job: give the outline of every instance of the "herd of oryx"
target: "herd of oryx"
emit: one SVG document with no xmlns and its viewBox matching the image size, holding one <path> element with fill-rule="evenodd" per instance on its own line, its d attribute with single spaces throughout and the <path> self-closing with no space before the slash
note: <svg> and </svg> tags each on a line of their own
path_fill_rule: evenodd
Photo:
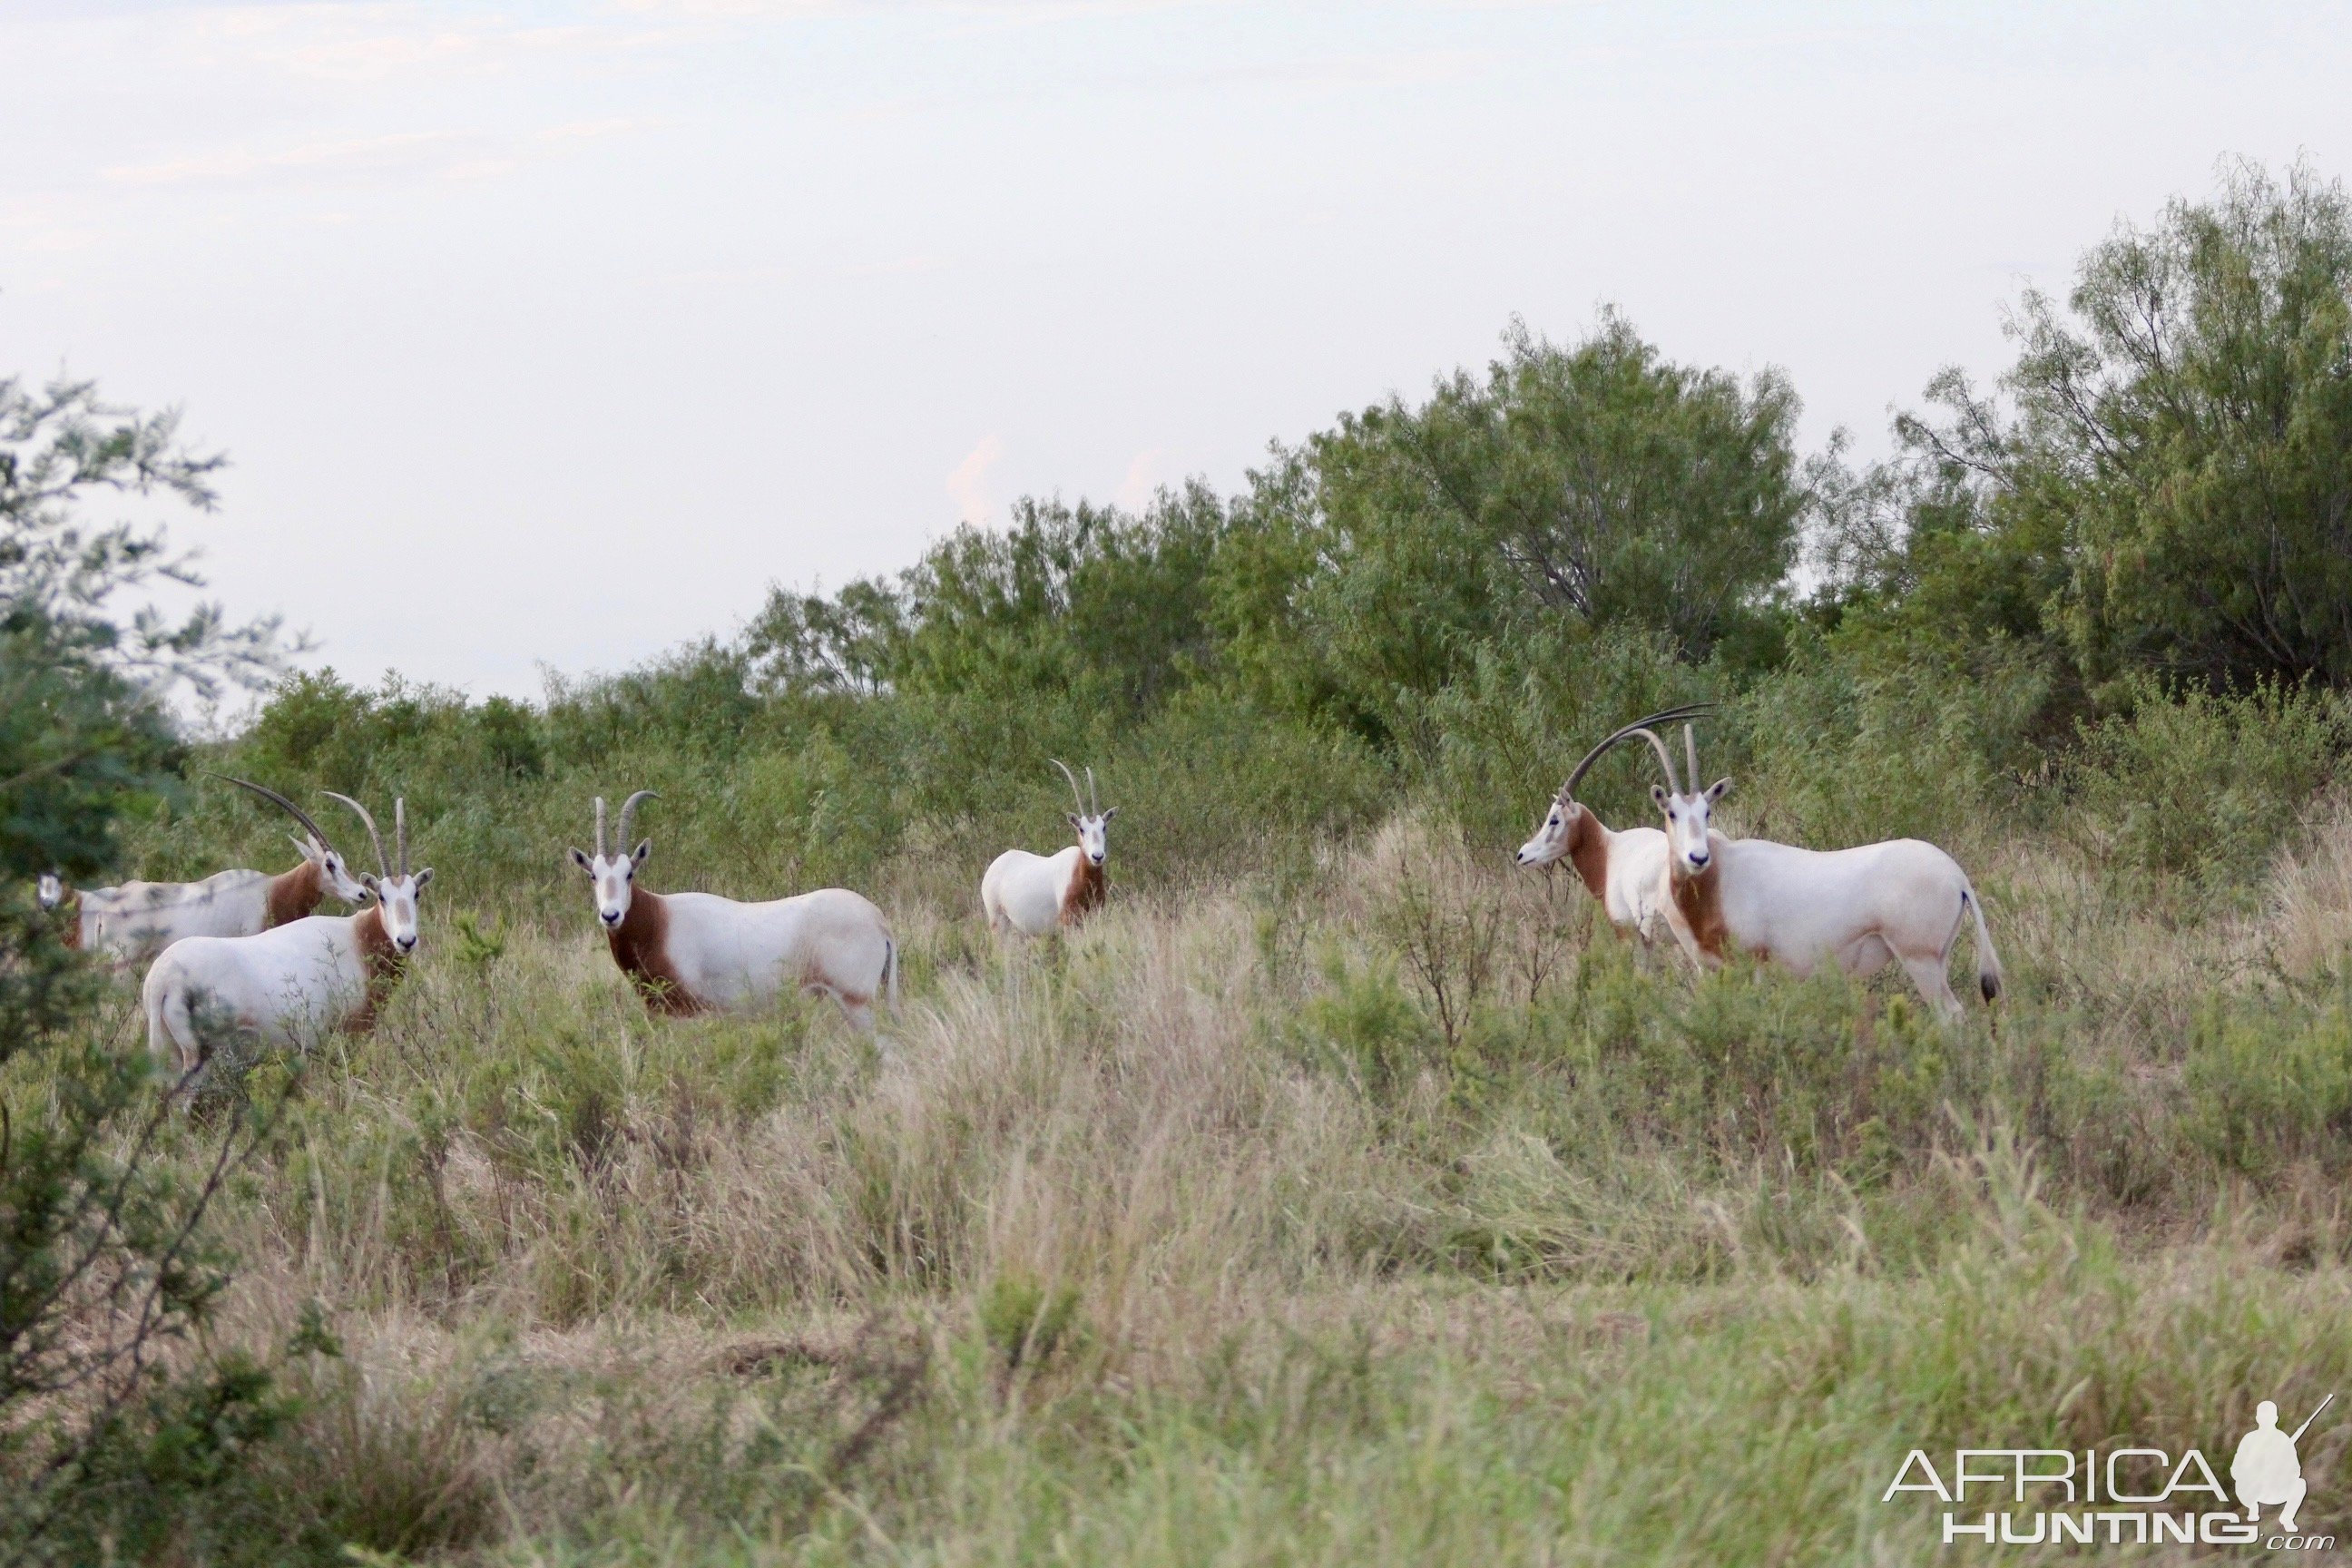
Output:
<svg viewBox="0 0 2352 1568">
<path fill-rule="evenodd" d="M 1700 790 L 1693 719 L 1708 705 L 1694 703 L 1648 715 L 1609 734 L 1577 764 L 1517 859 L 1528 868 L 1567 860 L 1617 928 L 1650 942 L 1664 928 L 1696 963 L 1713 966 L 1738 950 L 1806 974 L 1828 960 L 1860 976 L 1898 960 L 1927 1000 L 1949 1018 L 1961 1015 L 1947 970 L 1964 921 L 1974 920 L 1979 987 L 1988 1003 L 1999 994 L 2000 969 L 1976 892 L 1957 862 L 1937 847 L 1907 838 L 1827 852 L 1718 833 L 1710 817 L 1730 780 Z M 378 871 L 355 875 L 317 821 L 283 795 L 245 779 L 225 779 L 281 807 L 303 827 L 298 865 L 278 875 L 234 868 L 194 883 L 132 882 L 103 889 L 72 890 L 53 874 L 40 879 L 40 906 L 69 922 L 66 940 L 125 965 L 149 963 L 142 991 L 152 1051 L 185 1085 L 220 1043 L 234 1038 L 299 1047 L 326 1031 L 366 1032 L 419 941 L 420 900 L 433 869 L 410 870 L 404 801 L 394 801 L 393 856 L 366 806 L 348 795 L 326 791 L 365 826 Z M 652 841 L 630 842 L 638 808 L 655 791 L 629 795 L 608 839 L 606 801 L 593 800 L 594 852 L 568 851 L 588 879 L 612 957 L 656 1015 L 761 1011 L 790 992 L 831 995 L 856 1027 L 871 1028 L 877 999 L 897 1000 L 898 945 L 884 913 L 867 898 L 838 887 L 758 903 L 695 892 L 660 894 L 635 886 Z M 1040 936 L 1077 921 L 1105 900 L 1108 822 L 1089 767 L 1084 791 L 1066 764 L 1055 761 L 1074 791 L 1076 842 L 1047 857 L 1009 849 L 986 868 L 980 901 L 992 931 Z M 1609 749 L 1637 738 L 1654 749 L 1666 782 L 1652 789 L 1664 826 L 1611 831 L 1573 792 Z M 1682 721 L 1687 777 L 1677 778 L 1671 752 L 1654 727 Z M 314 913 L 329 898 L 358 908 L 347 917 Z"/>
</svg>

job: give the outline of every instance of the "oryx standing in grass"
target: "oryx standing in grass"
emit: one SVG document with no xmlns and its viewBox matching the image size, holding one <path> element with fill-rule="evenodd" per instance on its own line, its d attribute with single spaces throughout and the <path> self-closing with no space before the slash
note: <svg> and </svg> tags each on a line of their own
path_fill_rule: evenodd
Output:
<svg viewBox="0 0 2352 1568">
<path fill-rule="evenodd" d="M 310 816 L 282 795 L 247 780 L 215 774 L 279 806 L 302 825 L 306 836 L 293 840 L 302 858 L 292 868 L 274 875 L 246 868 L 225 870 L 199 881 L 184 883 L 133 881 L 105 889 L 74 889 L 53 873 L 42 876 L 37 889 L 40 906 L 67 922 L 66 944 L 102 953 L 121 965 L 148 961 L 184 937 L 238 937 L 256 933 L 310 916 L 327 897 L 352 905 L 365 904 L 371 895 Z"/>
<path fill-rule="evenodd" d="M 152 1052 L 187 1086 L 220 1042 L 236 1037 L 303 1049 L 329 1032 L 366 1033 L 419 942 L 419 900 L 434 874 L 430 867 L 410 875 L 403 800 L 394 801 L 398 869 L 387 858 L 373 816 L 356 799 L 327 792 L 362 817 L 382 873 L 362 878 L 373 906 L 349 917 L 309 916 L 252 934 L 234 937 L 190 936 L 173 943 L 149 969 L 142 990 Z"/>
<path fill-rule="evenodd" d="M 1694 702 L 1640 718 L 1600 741 L 1580 762 L 1557 794 L 1535 835 L 1516 852 L 1516 863 L 1525 868 L 1547 868 L 1565 858 L 1618 931 L 1633 932 L 1647 942 L 1658 941 L 1664 933 L 1666 835 L 1656 827 L 1636 826 L 1612 832 L 1591 808 L 1573 799 L 1575 789 L 1596 761 L 1616 744 L 1652 725 L 1704 712 L 1712 705 Z"/>
<path fill-rule="evenodd" d="M 643 998 L 649 1013 L 672 1016 L 767 1010 L 789 989 L 831 995 L 858 1030 L 874 1027 L 873 1003 L 884 994 L 896 1005 L 898 963 L 895 940 L 882 910 L 859 894 L 836 887 L 770 901 L 748 903 L 698 891 L 662 894 L 635 888 L 635 874 L 650 854 L 650 838 L 627 848 L 637 807 L 656 792 L 641 789 L 626 798 L 620 811 L 617 839 L 607 845 L 605 800 L 594 799 L 595 854 L 570 849 L 570 858 L 591 879 L 599 920 L 614 960 Z"/>
<path fill-rule="evenodd" d="M 1061 926 L 1074 924 L 1106 900 L 1107 826 L 1118 808 L 1100 809 L 1097 797 L 1089 799 L 1096 784 L 1092 767 L 1087 767 L 1087 794 L 1080 794 L 1076 777 L 1065 763 L 1052 759 L 1073 788 L 1076 811 L 1066 816 L 1077 836 L 1077 842 L 1048 857 L 1016 848 L 1003 852 L 986 868 L 982 886 L 982 910 L 992 931 L 1001 935 L 1009 929 L 1028 936 L 1043 936 Z"/>
<path fill-rule="evenodd" d="M 1677 781 L 1667 746 L 1652 730 L 1636 731 L 1653 746 L 1668 782 L 1651 792 L 1663 815 L 1668 844 L 1665 880 L 1667 924 L 1694 962 L 1711 968 L 1734 949 L 1771 960 L 1803 976 L 1831 960 L 1852 976 L 1870 975 L 1892 959 L 1900 963 L 1924 998 L 1948 1019 L 1958 1020 L 1964 1008 L 1948 984 L 1948 958 L 1964 920 L 1973 917 L 1979 991 L 1989 1004 L 2000 994 L 2000 970 L 1978 896 L 1965 873 L 1946 851 L 1924 841 L 1902 838 L 1823 853 L 1767 840 L 1729 838 L 1711 827 L 1711 809 L 1730 787 L 1727 776 L 1700 792 L 1695 737 L 1687 722 L 1684 733 L 1688 780 Z"/>
</svg>

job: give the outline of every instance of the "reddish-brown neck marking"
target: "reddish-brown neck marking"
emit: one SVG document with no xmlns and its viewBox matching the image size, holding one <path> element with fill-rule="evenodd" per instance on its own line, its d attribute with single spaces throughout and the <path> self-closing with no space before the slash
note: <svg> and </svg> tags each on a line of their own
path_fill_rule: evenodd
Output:
<svg viewBox="0 0 2352 1568">
<path fill-rule="evenodd" d="M 273 877 L 268 886 L 264 929 L 271 929 L 313 914 L 323 898 L 324 883 L 320 866 L 306 858 L 299 866 Z"/>
<path fill-rule="evenodd" d="M 1590 808 L 1577 806 L 1574 823 L 1570 828 L 1567 854 L 1575 870 L 1594 898 L 1606 902 L 1608 867 L 1608 846 L 1605 830 Z"/>
<path fill-rule="evenodd" d="M 1703 871 L 1693 875 L 1676 855 L 1670 875 L 1670 894 L 1701 952 L 1718 960 L 1724 957 L 1728 931 L 1722 911 L 1719 880 L 1719 864 L 1712 860 Z"/>
<path fill-rule="evenodd" d="M 618 927 L 607 928 L 608 945 L 614 961 L 642 997 L 649 1014 L 688 1017 L 707 1010 L 679 979 L 667 950 L 668 916 L 665 900 L 657 894 L 635 889 L 626 913 Z"/>
<path fill-rule="evenodd" d="M 345 1032 L 362 1035 L 373 1029 L 377 1014 L 405 972 L 405 961 L 394 946 L 383 924 L 380 903 L 351 918 L 352 931 L 365 968 L 366 983 L 362 999 L 342 1023 Z"/>
<path fill-rule="evenodd" d="M 69 950 L 79 950 L 82 945 L 82 924 L 80 915 L 81 896 L 78 889 L 66 891 L 53 912 L 64 924 L 60 938 L 63 945 Z"/>
<path fill-rule="evenodd" d="M 1062 900 L 1061 923 L 1073 925 L 1087 913 L 1103 904 L 1107 897 L 1107 882 L 1103 867 L 1094 864 L 1081 846 L 1071 879 Z"/>
</svg>

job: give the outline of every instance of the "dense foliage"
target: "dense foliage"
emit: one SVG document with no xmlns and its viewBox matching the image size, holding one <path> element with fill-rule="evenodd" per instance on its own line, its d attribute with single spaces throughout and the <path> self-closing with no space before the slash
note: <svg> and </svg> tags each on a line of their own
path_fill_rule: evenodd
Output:
<svg viewBox="0 0 2352 1568">
<path fill-rule="evenodd" d="M 160 703 L 178 679 L 211 691 L 268 663 L 271 626 L 230 626 L 209 606 L 175 620 L 146 608 L 121 616 L 120 596 L 158 575 L 194 581 L 156 531 L 80 521 L 93 494 L 163 492 L 202 508 L 216 460 L 190 454 L 175 441 L 173 419 L 111 409 L 81 383 L 33 389 L 0 381 L 0 1072 L 7 1076 L 0 1101 L 0 1560 L 93 1561 L 100 1535 L 133 1549 L 174 1532 L 173 1510 L 233 1469 L 244 1447 L 272 1429 L 282 1415 L 258 1369 L 236 1358 L 175 1366 L 171 1354 L 205 1320 L 224 1282 L 223 1260 L 199 1230 L 203 1215 L 246 1138 L 233 1121 L 189 1167 L 163 1157 L 171 1134 L 142 1058 L 105 1037 L 94 977 L 66 949 L 58 919 L 33 906 L 33 879 L 46 870 L 89 878 L 118 861 L 121 827 L 170 795 L 183 752 Z"/>
</svg>

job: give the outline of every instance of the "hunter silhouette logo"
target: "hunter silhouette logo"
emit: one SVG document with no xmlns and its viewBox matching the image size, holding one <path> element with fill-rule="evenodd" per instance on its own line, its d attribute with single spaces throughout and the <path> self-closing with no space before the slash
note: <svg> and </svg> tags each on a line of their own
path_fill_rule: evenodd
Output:
<svg viewBox="0 0 2352 1568">
<path fill-rule="evenodd" d="M 2106 1450 L 1958 1448 L 1943 1472 L 1922 1448 L 1909 1451 L 1881 1499 L 1888 1503 L 1904 1492 L 1931 1493 L 1944 1506 L 1940 1533 L 1945 1545 L 1970 1539 L 1987 1545 L 2137 1545 L 2158 1544 L 2255 1545 L 2279 1552 L 2333 1552 L 2334 1536 L 2300 1533 L 2299 1514 L 2307 1493 L 2298 1445 L 2336 1398 L 2332 1392 L 2292 1433 L 2280 1428 L 2277 1403 L 2264 1399 L 2256 1408 L 2256 1426 L 2240 1439 L 2228 1468 L 2235 1503 L 2202 1452 L 2126 1446 Z M 2261 1514 L 2277 1510 L 2270 1532 L 2261 1528 Z"/>
<path fill-rule="evenodd" d="M 2279 1432 L 2277 1405 L 2266 1399 L 2257 1406 L 2257 1427 L 2242 1438 L 2231 1466 L 2231 1481 L 2250 1523 L 2256 1522 L 2263 1506 L 2280 1506 L 2277 1526 L 2290 1535 L 2296 1531 L 2296 1515 L 2308 1489 L 2301 1472 L 2297 1446 L 2305 1433 L 2334 1400 L 2332 1392 L 2293 1435 Z"/>
</svg>

